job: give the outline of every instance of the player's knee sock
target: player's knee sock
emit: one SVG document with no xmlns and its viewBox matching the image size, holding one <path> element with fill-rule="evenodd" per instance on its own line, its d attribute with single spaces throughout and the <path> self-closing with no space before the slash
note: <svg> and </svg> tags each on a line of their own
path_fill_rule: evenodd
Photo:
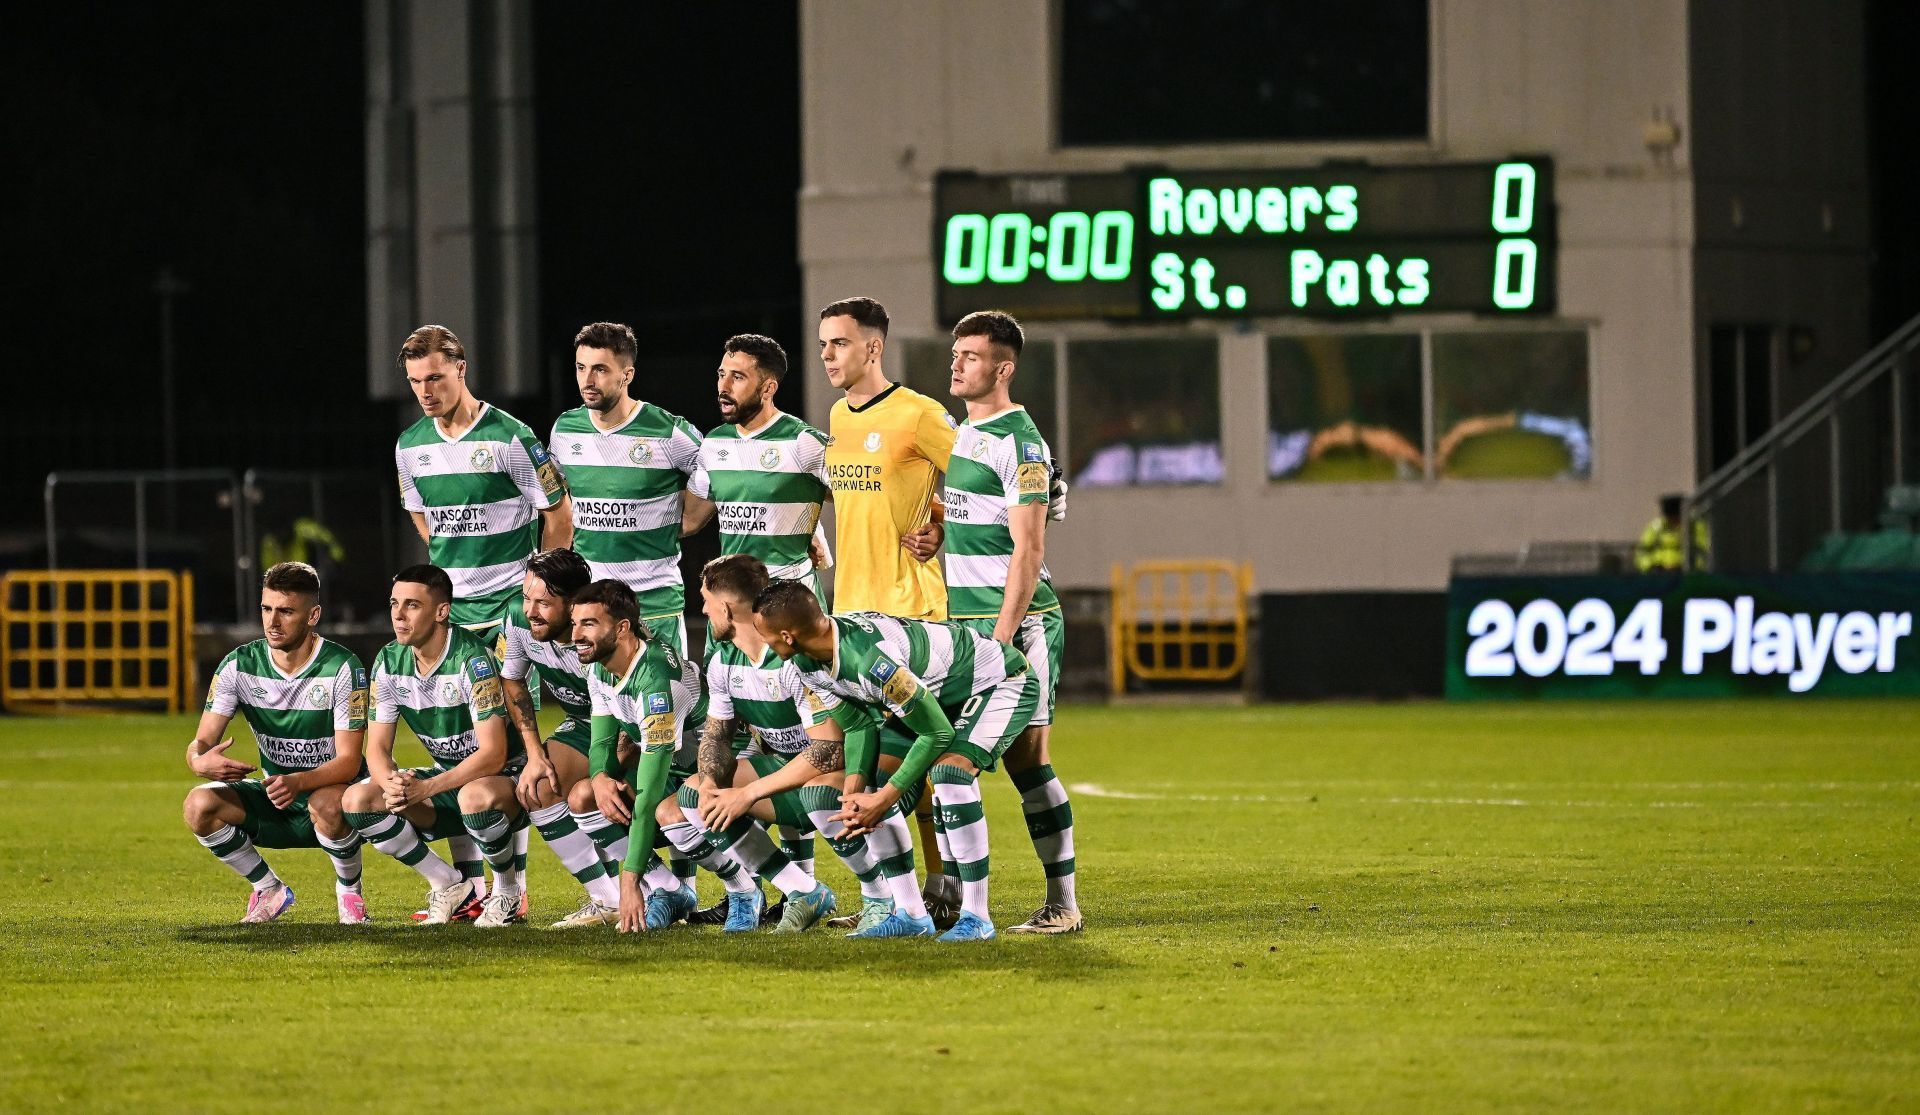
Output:
<svg viewBox="0 0 1920 1115">
<path fill-rule="evenodd" d="M 802 871 L 810 878 L 816 878 L 814 865 L 816 850 L 813 835 L 782 824 L 779 828 L 779 845 L 782 852 L 796 868 Z"/>
<path fill-rule="evenodd" d="M 844 823 L 834 819 L 841 807 L 841 793 L 831 786 L 809 786 L 799 789 L 799 798 L 809 817 L 832 851 L 858 879 L 863 897 L 887 900 L 890 895 L 867 836 L 847 836 Z M 785 834 L 791 830 L 783 826 L 783 845 Z"/>
<path fill-rule="evenodd" d="M 1076 910 L 1073 815 L 1069 798 L 1049 763 L 1011 777 L 1020 793 L 1028 831 L 1047 879 L 1047 903 Z"/>
<path fill-rule="evenodd" d="M 691 889 L 696 887 L 697 864 L 695 859 L 679 848 L 670 846 L 667 858 L 668 866 L 679 884 Z"/>
<path fill-rule="evenodd" d="M 456 885 L 464 879 L 461 871 L 438 856 L 421 840 L 412 825 L 401 818 L 384 813 L 347 813 L 346 820 L 375 848 L 419 872 L 434 889 Z"/>
<path fill-rule="evenodd" d="M 582 884 L 593 899 L 604 905 L 618 906 L 618 885 L 609 879 L 598 849 L 590 838 L 578 828 L 562 802 L 531 812 L 530 819 L 539 830 L 544 840 L 565 868 Z"/>
<path fill-rule="evenodd" d="M 924 900 L 914 870 L 913 841 L 905 813 L 896 808 L 883 817 L 880 826 L 866 836 L 884 882 L 896 908 L 911 917 L 922 918 L 927 916 Z"/>
<path fill-rule="evenodd" d="M 977 776 L 952 765 L 936 765 L 932 770 L 933 794 L 948 845 L 944 858 L 953 861 L 960 880 L 962 910 L 990 920 L 988 906 L 989 842 Z"/>
<path fill-rule="evenodd" d="M 500 810 L 487 810 L 482 812 L 462 814 L 463 825 L 479 845 L 486 863 L 493 869 L 495 888 L 502 892 L 520 892 L 523 886 L 519 870 L 515 866 L 515 852 L 507 815 Z"/>
<path fill-rule="evenodd" d="M 475 898 L 485 895 L 487 888 L 483 859 L 479 844 L 468 835 L 457 833 L 447 838 L 448 859 L 464 878 L 475 883 Z"/>
<path fill-rule="evenodd" d="M 625 827 L 614 825 L 598 809 L 582 812 L 575 812 L 570 814 L 582 831 L 586 833 L 599 850 L 610 877 L 617 877 L 625 858 L 629 830 Z"/>
<path fill-rule="evenodd" d="M 267 891 L 280 884 L 278 878 L 258 853 L 249 837 L 236 826 L 224 825 L 213 833 L 206 835 L 196 835 L 197 840 L 218 858 L 247 880 L 255 891 Z"/>
<path fill-rule="evenodd" d="M 528 855 L 530 847 L 530 833 L 528 829 L 522 828 L 512 834 L 511 838 L 514 851 L 514 860 L 513 869 L 523 881 L 528 861 Z"/>
<path fill-rule="evenodd" d="M 642 874 L 642 880 L 647 892 L 662 889 L 672 890 L 682 886 L 681 879 L 656 855 L 649 855 L 647 868 Z"/>
<path fill-rule="evenodd" d="M 337 896 L 361 891 L 362 865 L 360 847 L 362 842 L 358 834 L 350 829 L 346 838 L 336 839 L 316 832 L 316 838 L 328 855 L 334 867 L 336 878 L 335 887 Z"/>
<path fill-rule="evenodd" d="M 749 873 L 759 880 L 767 881 L 783 894 L 811 891 L 814 885 L 813 880 L 792 865 L 767 834 L 764 828 L 749 817 L 742 816 L 723 832 L 708 832 L 708 844 L 731 850 Z"/>
<path fill-rule="evenodd" d="M 683 850 L 690 860 L 695 860 L 719 878 L 728 893 L 751 892 L 755 886 L 753 879 L 740 860 L 729 848 L 709 839 L 697 810 L 685 808 L 684 798 L 681 819 L 662 826 L 662 831 L 674 847 Z"/>
</svg>

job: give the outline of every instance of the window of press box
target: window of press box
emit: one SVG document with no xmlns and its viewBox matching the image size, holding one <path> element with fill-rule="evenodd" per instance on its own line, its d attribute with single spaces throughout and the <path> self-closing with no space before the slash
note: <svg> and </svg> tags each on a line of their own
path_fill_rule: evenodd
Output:
<svg viewBox="0 0 1920 1115">
<path fill-rule="evenodd" d="M 1082 488 L 1219 484 L 1226 476 L 1221 444 L 1221 407 L 1217 341 L 1212 338 L 1158 338 L 1075 341 L 1068 346 L 1068 472 L 1072 483 Z"/>
<path fill-rule="evenodd" d="M 1058 435 L 1057 368 L 1054 341 L 1029 338 L 1024 344 L 1009 386 L 1012 401 L 1026 409 L 1043 437 L 1057 456 L 1062 442 Z M 903 340 L 904 352 L 900 383 L 941 403 L 958 422 L 966 417 L 965 403 L 951 395 L 950 374 L 952 341 L 948 338 Z"/>
<path fill-rule="evenodd" d="M 1230 142 L 1423 140 L 1429 133 L 1429 3 L 1422 0 L 1058 0 L 1058 138 L 1062 146 L 1157 145 Z"/>
<path fill-rule="evenodd" d="M 1417 334 L 1316 334 L 1272 337 L 1268 339 L 1268 397 L 1267 474 L 1270 480 L 1322 482 L 1420 480 L 1426 476 L 1421 370 L 1421 337 Z"/>
<path fill-rule="evenodd" d="M 1513 331 L 1476 333 L 1434 333 L 1431 337 L 1435 444 L 1432 451 L 1436 476 L 1466 479 L 1586 479 L 1591 475 L 1592 461 L 1588 335 L 1583 331 Z"/>
</svg>

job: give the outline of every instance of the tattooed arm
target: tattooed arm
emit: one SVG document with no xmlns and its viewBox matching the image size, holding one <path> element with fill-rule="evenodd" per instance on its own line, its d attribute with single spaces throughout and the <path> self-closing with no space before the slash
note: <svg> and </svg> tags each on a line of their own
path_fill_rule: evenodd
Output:
<svg viewBox="0 0 1920 1115">
<path fill-rule="evenodd" d="M 825 739 L 815 738 L 810 740 L 809 745 L 803 754 L 805 761 L 817 771 L 823 774 L 843 770 L 845 763 L 845 748 L 844 739 Z"/>
<path fill-rule="evenodd" d="M 737 720 L 709 716 L 703 728 L 699 744 L 697 764 L 699 773 L 709 780 L 709 785 L 716 788 L 726 788 L 732 785 L 735 762 L 731 746 Z"/>
</svg>

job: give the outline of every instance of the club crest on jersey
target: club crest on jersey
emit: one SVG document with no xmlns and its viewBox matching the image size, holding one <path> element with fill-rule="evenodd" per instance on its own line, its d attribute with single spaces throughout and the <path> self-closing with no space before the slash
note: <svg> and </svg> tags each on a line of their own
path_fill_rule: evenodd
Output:
<svg viewBox="0 0 1920 1115">
<path fill-rule="evenodd" d="M 882 434 L 878 431 L 871 431 L 867 436 L 864 443 L 865 449 L 869 452 L 876 452 L 880 449 L 882 442 Z"/>
<path fill-rule="evenodd" d="M 311 706 L 318 709 L 327 707 L 331 702 L 331 696 L 330 687 L 323 683 L 317 683 L 309 690 L 308 701 Z"/>
<path fill-rule="evenodd" d="M 646 709 L 649 714 L 658 714 L 670 711 L 670 701 L 668 695 L 663 693 L 653 693 L 647 695 Z"/>
<path fill-rule="evenodd" d="M 653 450 L 650 444 L 644 441 L 636 441 L 629 450 L 628 455 L 631 462 L 637 465 L 646 465 L 650 463 L 653 457 Z"/>
<path fill-rule="evenodd" d="M 770 469 L 775 468 L 780 462 L 780 451 L 775 447 L 769 447 L 763 451 L 760 460 L 761 468 Z"/>
<path fill-rule="evenodd" d="M 985 439 L 975 438 L 969 447 L 967 453 L 969 457 L 977 461 L 983 459 L 988 450 L 988 445 Z"/>
<path fill-rule="evenodd" d="M 481 679 L 492 677 L 494 672 L 491 662 L 484 656 L 476 656 L 470 660 L 470 670 L 474 678 Z"/>
<path fill-rule="evenodd" d="M 1043 460 L 1042 447 L 1036 443 L 1023 443 L 1022 448 L 1023 461 L 1032 462 L 1039 462 Z"/>
<path fill-rule="evenodd" d="M 443 686 L 441 690 L 441 697 L 444 702 L 453 703 L 459 699 L 459 690 L 456 682 L 449 680 Z"/>
<path fill-rule="evenodd" d="M 470 464 L 474 471 L 491 471 L 494 463 L 494 457 L 490 450 L 484 447 L 475 449 L 470 459 Z"/>
</svg>

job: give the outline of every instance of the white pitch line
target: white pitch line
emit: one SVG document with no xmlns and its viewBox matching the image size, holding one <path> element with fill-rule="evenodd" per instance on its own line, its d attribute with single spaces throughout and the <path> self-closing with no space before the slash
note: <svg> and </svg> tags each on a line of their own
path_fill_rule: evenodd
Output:
<svg viewBox="0 0 1920 1115">
<path fill-rule="evenodd" d="M 1724 808 L 1766 809 L 1815 808 L 1862 808 L 1884 803 L 1845 801 L 1738 801 L 1734 802 L 1562 800 L 1462 797 L 1397 797 L 1332 798 L 1323 804 L 1414 805 L 1437 805 L 1514 808 L 1645 809 L 1701 809 Z M 1142 801 L 1181 801 L 1207 803 L 1273 803 L 1306 804 L 1320 801 L 1317 797 L 1246 795 L 1170 794 L 1113 790 L 1096 783 L 1081 782 L 1068 785 L 1070 793 L 1094 798 Z"/>
</svg>

